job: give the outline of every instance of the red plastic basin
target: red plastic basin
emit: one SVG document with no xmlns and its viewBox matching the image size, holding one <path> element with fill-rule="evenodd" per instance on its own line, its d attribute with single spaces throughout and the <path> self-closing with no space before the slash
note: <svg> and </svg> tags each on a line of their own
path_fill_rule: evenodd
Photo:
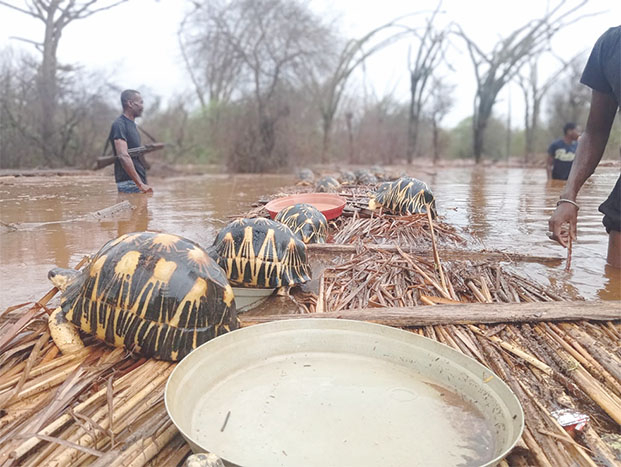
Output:
<svg viewBox="0 0 621 467">
<path fill-rule="evenodd" d="M 279 211 L 287 207 L 300 203 L 310 204 L 316 208 L 329 220 L 336 218 L 341 215 L 346 203 L 345 198 L 332 193 L 307 193 L 288 196 L 275 199 L 267 203 L 265 207 L 269 212 L 273 220 Z"/>
</svg>

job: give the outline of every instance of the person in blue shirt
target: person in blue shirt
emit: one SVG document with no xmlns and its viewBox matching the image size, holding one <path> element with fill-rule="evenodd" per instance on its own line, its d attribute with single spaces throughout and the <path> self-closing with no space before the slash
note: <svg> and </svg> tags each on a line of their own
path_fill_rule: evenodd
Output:
<svg viewBox="0 0 621 467">
<path fill-rule="evenodd" d="M 580 129 L 574 122 L 568 122 L 563 126 L 564 137 L 555 141 L 548 147 L 547 174 L 548 179 L 563 180 L 567 180 L 569 175 L 576 152 L 578 143 L 577 142 L 580 135 Z"/>
<path fill-rule="evenodd" d="M 580 207 L 576 201 L 579 190 L 594 171 L 601 159 L 609 137 L 614 119 L 620 109 L 621 97 L 621 25 L 608 29 L 596 42 L 584 70 L 580 82 L 592 89 L 590 109 L 584 133 L 580 138 L 574 162 L 564 189 L 557 203 L 557 208 L 549 220 L 549 237 L 567 248 L 570 239 L 576 239 L 577 213 Z M 609 265 L 615 268 L 621 268 L 621 174 L 609 196 L 600 206 L 598 210 L 604 214 L 603 223 L 609 236 L 607 260 Z M 569 231 L 563 227 L 569 223 Z"/>
<path fill-rule="evenodd" d="M 140 154 L 130 155 L 127 150 L 141 147 L 141 138 L 134 119 L 141 116 L 144 108 L 143 98 L 137 90 L 128 89 L 121 92 L 121 101 L 123 112 L 113 123 L 109 135 L 109 140 L 112 145 L 115 156 L 114 171 L 118 193 L 153 193 L 152 188 L 147 184 L 146 163 Z M 151 144 L 151 150 L 162 148 L 162 143 Z"/>
</svg>

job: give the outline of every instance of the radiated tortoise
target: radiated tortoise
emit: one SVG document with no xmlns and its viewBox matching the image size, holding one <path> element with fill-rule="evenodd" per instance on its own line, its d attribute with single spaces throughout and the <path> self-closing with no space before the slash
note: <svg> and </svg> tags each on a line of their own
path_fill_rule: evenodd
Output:
<svg viewBox="0 0 621 467">
<path fill-rule="evenodd" d="M 318 181 L 315 186 L 316 192 L 335 192 L 339 189 L 341 185 L 337 179 L 331 176 L 322 176 Z"/>
<path fill-rule="evenodd" d="M 422 213 L 426 213 L 428 208 L 434 218 L 436 216 L 435 199 L 433 194 L 427 185 L 423 182 L 417 179 L 409 177 L 402 177 L 392 182 L 386 182 L 381 184 L 378 188 L 374 196 L 369 200 L 369 209 L 375 209 L 382 205 L 388 212 L 399 215 L 406 215 Z"/>
<path fill-rule="evenodd" d="M 294 234 L 306 244 L 313 243 L 325 243 L 328 232 L 328 224 L 324 215 L 316 208 L 309 204 L 303 203 L 299 203 L 282 209 L 276 216 L 275 220 L 282 223 L 290 228 Z"/>
<path fill-rule="evenodd" d="M 273 288 L 297 285 L 310 280 L 311 274 L 311 269 L 307 259 L 306 247 L 304 243 L 294 235 L 290 228 L 279 222 L 263 218 L 243 218 L 231 222 L 219 232 L 209 252 L 210 256 L 223 268 L 231 285 L 240 287 Z"/>
<path fill-rule="evenodd" d="M 78 351 L 83 345 L 76 327 L 114 346 L 123 346 L 142 355 L 164 360 L 177 361 L 201 344 L 216 336 L 237 328 L 238 324 L 233 292 L 223 271 L 198 244 L 175 235 L 160 233 L 143 232 L 124 235 L 105 244 L 82 271 L 57 268 L 51 270 L 47 276 L 62 291 L 61 304 L 49 317 L 51 335 L 63 354 Z"/>
</svg>

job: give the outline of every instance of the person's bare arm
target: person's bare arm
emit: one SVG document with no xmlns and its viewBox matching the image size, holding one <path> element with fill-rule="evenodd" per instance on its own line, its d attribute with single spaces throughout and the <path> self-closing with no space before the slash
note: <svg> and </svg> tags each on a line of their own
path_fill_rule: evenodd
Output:
<svg viewBox="0 0 621 467">
<path fill-rule="evenodd" d="M 594 171 L 600 161 L 607 143 L 614 118 L 619 105 L 613 95 L 606 94 L 593 90 L 592 94 L 590 111 L 584 132 L 580 138 L 575 159 L 572 166 L 567 182 L 560 198 L 575 201 L 578 193 L 584 183 Z M 567 247 L 570 235 L 572 239 L 576 239 L 577 207 L 570 203 L 560 203 L 549 220 L 549 229 L 552 233 L 551 238 L 559 242 L 562 246 Z M 561 229 L 564 223 L 569 223 L 569 232 L 562 232 Z"/>
<path fill-rule="evenodd" d="M 128 152 L 127 142 L 122 139 L 115 139 L 114 142 L 116 153 L 122 166 L 130 177 L 136 184 L 141 191 L 145 193 L 154 191 L 149 185 L 142 183 L 140 177 L 136 171 L 134 164 Z"/>
</svg>

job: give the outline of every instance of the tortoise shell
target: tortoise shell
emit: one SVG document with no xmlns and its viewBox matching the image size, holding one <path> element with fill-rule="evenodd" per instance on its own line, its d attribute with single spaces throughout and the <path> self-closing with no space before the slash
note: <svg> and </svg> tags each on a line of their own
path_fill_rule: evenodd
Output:
<svg viewBox="0 0 621 467">
<path fill-rule="evenodd" d="M 279 222 L 263 218 L 243 219 L 234 220 L 219 232 L 209 253 L 224 270 L 231 284 L 235 286 L 261 288 L 271 288 L 296 285 L 310 280 L 311 274 L 311 269 L 307 260 L 306 247 L 302 241 L 294 235 L 290 228 Z"/>
<path fill-rule="evenodd" d="M 298 177 L 301 181 L 312 182 L 314 181 L 315 177 L 315 176 L 312 170 L 307 168 L 303 168 L 297 173 Z"/>
<path fill-rule="evenodd" d="M 377 178 L 372 172 L 367 169 L 359 169 L 354 172 L 356 176 L 356 180 L 358 184 L 369 185 L 377 183 Z"/>
<path fill-rule="evenodd" d="M 316 208 L 310 204 L 300 203 L 282 209 L 276 216 L 275 220 L 280 222 L 289 227 L 296 236 L 302 240 L 305 244 L 314 243 L 325 243 L 328 232 L 328 224 L 324 215 Z"/>
<path fill-rule="evenodd" d="M 317 192 L 333 192 L 337 191 L 340 187 L 339 181 L 335 178 L 331 176 L 322 176 L 318 181 L 315 187 Z"/>
<path fill-rule="evenodd" d="M 352 172 L 348 170 L 341 170 L 339 177 L 339 181 L 344 184 L 355 184 L 356 182 L 356 175 Z"/>
<path fill-rule="evenodd" d="M 433 194 L 427 185 L 423 182 L 417 179 L 409 177 L 402 177 L 395 181 L 382 183 L 378 188 L 374 196 L 368 205 L 372 208 L 378 205 L 383 207 L 388 211 L 394 214 L 405 215 L 424 213 L 429 209 L 433 217 L 436 217 L 435 199 Z"/>
<path fill-rule="evenodd" d="M 62 310 L 68 320 L 81 329 L 115 346 L 124 346 L 141 354 L 164 360 L 176 361 L 181 359 L 193 349 L 212 338 L 237 328 L 238 324 L 233 292 L 223 271 L 198 244 L 177 235 L 143 232 L 124 235 L 107 243 L 67 287 L 61 299 Z"/>
<path fill-rule="evenodd" d="M 384 181 L 388 179 L 388 176 L 385 169 L 380 166 L 376 165 L 372 167 L 371 166 L 370 171 L 376 178 L 378 180 Z"/>
</svg>

